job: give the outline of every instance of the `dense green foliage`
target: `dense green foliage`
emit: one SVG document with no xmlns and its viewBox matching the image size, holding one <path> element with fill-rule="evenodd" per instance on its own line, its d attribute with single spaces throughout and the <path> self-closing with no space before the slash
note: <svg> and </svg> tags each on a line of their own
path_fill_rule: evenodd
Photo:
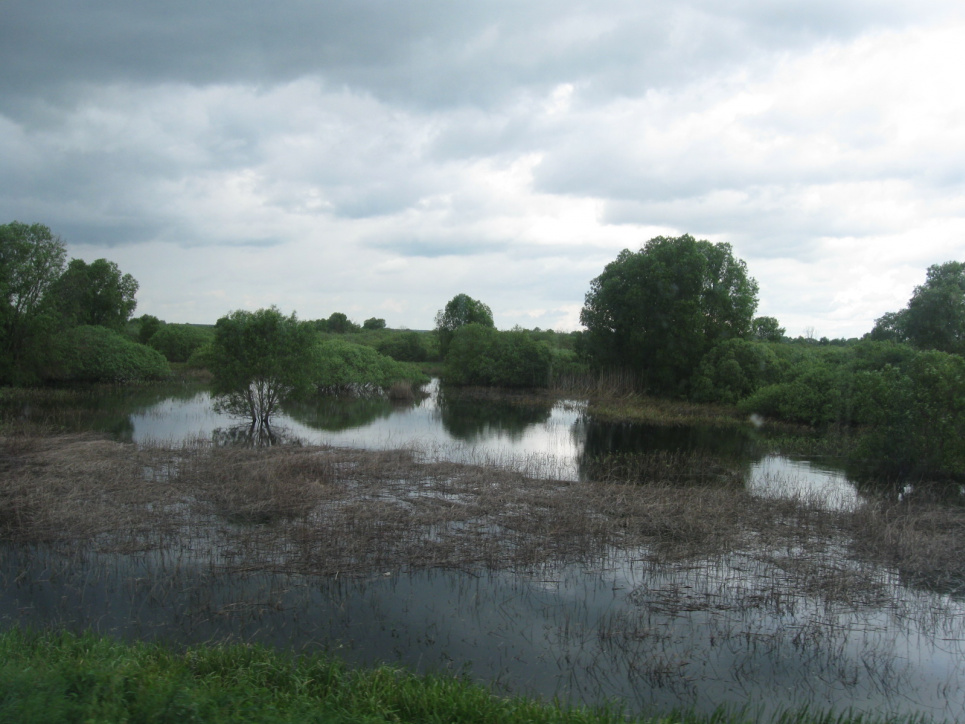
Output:
<svg viewBox="0 0 965 724">
<path fill-rule="evenodd" d="M 247 416 L 255 423 L 266 425 L 282 400 L 308 391 L 311 385 L 312 351 L 315 335 L 310 325 L 298 321 L 295 314 L 287 317 L 274 307 L 253 312 L 239 310 L 219 319 L 215 327 L 210 369 L 214 376 L 214 388 L 222 408 L 239 415 Z"/>
<path fill-rule="evenodd" d="M 379 342 L 377 349 L 379 353 L 391 357 L 397 361 L 412 362 L 425 362 L 429 356 L 429 350 L 427 345 L 426 334 L 412 331 L 404 331 L 386 338 Z"/>
<path fill-rule="evenodd" d="M 729 339 L 719 344 L 705 355 L 695 374 L 692 386 L 692 398 L 699 402 L 717 402 L 732 404 L 756 391 L 762 386 L 777 382 L 781 377 L 784 365 L 775 352 L 772 344 L 741 339 Z"/>
<path fill-rule="evenodd" d="M 145 314 L 135 320 L 137 331 L 137 341 L 142 344 L 147 344 L 150 339 L 164 323 L 156 317 L 148 314 Z"/>
<path fill-rule="evenodd" d="M 148 345 L 162 353 L 169 362 L 183 363 L 188 361 L 194 352 L 206 344 L 213 342 L 213 333 L 210 329 L 187 324 L 161 324 L 149 338 Z"/>
<path fill-rule="evenodd" d="M 365 319 L 361 328 L 368 330 L 386 329 L 386 320 L 382 318 L 377 318 L 376 317 Z"/>
<path fill-rule="evenodd" d="M 916 287 L 906 309 L 884 315 L 878 319 L 870 335 L 871 339 L 907 342 L 920 349 L 933 349 L 960 354 L 965 353 L 965 264 L 952 261 L 928 267 L 925 284 Z"/>
<path fill-rule="evenodd" d="M 170 372 L 167 362 L 158 351 L 134 342 L 119 332 L 101 326 L 80 326 L 67 329 L 53 338 L 49 367 L 44 370 L 44 379 L 60 381 L 107 382 L 121 382 L 156 379 L 166 376 Z"/>
<path fill-rule="evenodd" d="M 777 364 L 767 364 L 769 379 L 761 379 L 758 387 L 738 401 L 739 409 L 771 419 L 800 423 L 825 430 L 850 431 L 855 439 L 855 454 L 868 475 L 965 477 L 965 358 L 935 350 L 919 351 L 908 345 L 867 340 L 850 346 L 769 345 Z M 718 387 L 706 387 L 717 400 L 732 402 L 734 396 L 726 398 L 728 387 L 720 381 Z M 707 359 L 719 359 L 718 372 L 728 366 L 728 354 L 723 350 Z"/>
<path fill-rule="evenodd" d="M 438 312 L 435 319 L 435 329 L 439 342 L 440 355 L 442 359 L 446 358 L 454 334 L 457 329 L 468 324 L 474 324 L 491 328 L 495 327 L 491 310 L 488 305 L 465 294 L 461 293 L 452 298 L 443 309 Z"/>
<path fill-rule="evenodd" d="M 48 292 L 62 274 L 66 258 L 65 246 L 62 240 L 52 234 L 49 228 L 40 224 L 28 225 L 16 222 L 0 226 L 0 348 L 3 352 L 0 362 L 0 382 L 27 382 L 36 380 L 36 369 L 41 360 L 37 342 L 51 332 L 55 325 L 53 297 Z"/>
<path fill-rule="evenodd" d="M 483 324 L 471 323 L 455 329 L 445 361 L 445 379 L 452 384 L 509 387 L 544 387 L 549 384 L 552 372 L 552 352 L 546 343 L 533 339 L 531 335 L 521 330 L 501 332 Z"/>
<path fill-rule="evenodd" d="M 75 259 L 66 266 L 65 244 L 44 225 L 13 222 L 0 226 L 0 383 L 25 385 L 51 381 L 110 381 L 153 378 L 166 372 L 166 364 L 156 353 L 106 331 L 122 332 L 136 304 L 137 282 L 128 274 L 122 274 L 116 264 L 100 258 L 91 264 Z"/>
<path fill-rule="evenodd" d="M 318 343 L 312 348 L 311 378 L 313 385 L 320 391 L 336 393 L 344 391 L 363 393 L 385 389 L 396 383 L 423 384 L 430 380 L 413 365 L 397 361 L 378 352 L 373 348 L 334 337 Z"/>
<path fill-rule="evenodd" d="M 917 354 L 900 367 L 888 366 L 879 371 L 859 373 L 855 380 L 856 395 L 855 412 L 863 427 L 859 450 L 867 459 L 874 460 L 876 469 L 894 476 L 950 475 L 960 477 L 965 475 L 965 358 L 930 349 Z"/>
<path fill-rule="evenodd" d="M 89 264 L 79 259 L 73 259 L 55 284 L 54 289 L 61 314 L 68 325 L 97 325 L 120 330 L 130 318 L 136 306 L 137 281 L 129 274 L 122 274 L 116 263 L 103 259 L 98 259 Z"/>
<path fill-rule="evenodd" d="M 639 252 L 622 251 L 591 284 L 581 315 L 581 321 L 587 329 L 586 349 L 596 367 L 632 370 L 649 390 L 663 394 L 687 393 L 694 372 L 706 353 L 721 341 L 749 336 L 757 301 L 757 284 L 747 273 L 745 262 L 734 258 L 729 244 L 714 244 L 685 235 L 677 238 L 659 237 L 649 240 Z"/>
</svg>

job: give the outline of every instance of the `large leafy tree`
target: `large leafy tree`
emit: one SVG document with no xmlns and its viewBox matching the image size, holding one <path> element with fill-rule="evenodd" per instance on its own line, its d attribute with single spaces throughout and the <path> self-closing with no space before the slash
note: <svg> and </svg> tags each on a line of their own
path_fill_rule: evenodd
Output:
<svg viewBox="0 0 965 724">
<path fill-rule="evenodd" d="M 66 258 L 65 243 L 42 224 L 29 225 L 17 221 L 0 226 L 0 347 L 4 351 L 0 360 L 0 379 L 10 381 L 19 376 L 33 343 L 44 333 L 52 321 L 50 290 L 62 273 Z"/>
<path fill-rule="evenodd" d="M 929 267 L 924 284 L 916 287 L 906 309 L 897 313 L 887 314 L 877 321 L 873 337 L 885 339 L 890 331 L 896 341 L 906 341 L 921 349 L 932 349 L 959 354 L 965 353 L 965 263 L 950 261 Z"/>
<path fill-rule="evenodd" d="M 927 271 L 925 283 L 915 289 L 908 305 L 904 327 L 905 333 L 914 345 L 923 349 L 933 349 L 960 354 L 965 352 L 965 263 L 950 261 L 943 264 L 930 266 Z"/>
<path fill-rule="evenodd" d="M 253 425 L 269 426 L 270 418 L 284 399 L 310 389 L 312 381 L 312 351 L 315 335 L 311 325 L 298 321 L 295 314 L 286 317 L 275 307 L 252 312 L 239 310 L 219 319 L 216 324 L 211 361 L 211 370 L 214 376 L 214 389 L 222 408 L 239 415 L 250 417 Z"/>
<path fill-rule="evenodd" d="M 597 367 L 623 369 L 638 375 L 651 391 L 667 394 L 684 393 L 697 366 L 708 351 L 723 340 L 750 336 L 757 303 L 758 284 L 748 275 L 745 262 L 734 257 L 729 244 L 708 242 L 685 235 L 680 237 L 657 237 L 650 240 L 638 252 L 622 251 L 591 284 L 581 315 L 581 321 L 587 329 L 584 347 Z"/>
<path fill-rule="evenodd" d="M 435 319 L 440 348 L 440 354 L 444 360 L 456 329 L 469 324 L 478 324 L 486 327 L 495 328 L 491 309 L 488 305 L 465 294 L 461 293 L 452 298 L 443 309 L 438 312 Z"/>
<path fill-rule="evenodd" d="M 89 264 L 79 259 L 72 259 L 55 287 L 62 315 L 67 323 L 73 325 L 94 325 L 117 329 L 121 329 L 131 317 L 136 307 L 135 297 L 139 284 L 130 274 L 123 274 L 116 263 L 103 259 L 98 259 Z"/>
</svg>

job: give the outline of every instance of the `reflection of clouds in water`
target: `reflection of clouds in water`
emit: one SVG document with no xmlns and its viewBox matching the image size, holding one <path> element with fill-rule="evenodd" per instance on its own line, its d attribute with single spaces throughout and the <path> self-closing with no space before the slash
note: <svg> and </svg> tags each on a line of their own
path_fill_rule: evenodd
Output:
<svg viewBox="0 0 965 724">
<path fill-rule="evenodd" d="M 795 497 L 817 503 L 826 508 L 838 510 L 850 510 L 855 508 L 858 502 L 858 495 L 855 487 L 842 472 L 828 469 L 823 469 L 807 461 L 793 460 L 784 456 L 769 455 L 752 465 L 747 477 L 747 488 L 755 494 L 767 497 Z"/>
<path fill-rule="evenodd" d="M 544 406 L 537 407 L 532 414 L 517 414 L 512 424 L 502 425 L 497 417 L 492 417 L 483 424 L 469 420 L 465 428 L 472 428 L 472 434 L 466 437 L 452 432 L 443 423 L 435 384 L 426 390 L 434 394 L 412 407 L 389 407 L 386 414 L 368 418 L 357 427 L 327 430 L 301 422 L 282 412 L 273 418 L 273 428 L 284 428 L 289 435 L 311 444 L 324 444 L 365 449 L 411 448 L 424 453 L 428 459 L 523 468 L 535 474 L 554 475 L 568 479 L 577 477 L 575 461 L 581 448 L 579 441 L 573 439 L 570 433 L 580 413 L 579 405 L 557 403 L 549 409 Z M 238 427 L 238 418 L 215 412 L 210 394 L 203 392 L 188 400 L 167 399 L 132 417 L 135 442 L 177 442 L 187 439 L 211 439 L 221 431 Z M 472 410 L 471 401 L 466 401 L 467 416 Z M 525 410 L 526 405 L 513 405 L 518 410 Z"/>
<path fill-rule="evenodd" d="M 494 405 L 483 421 L 472 418 L 474 400 L 461 400 L 457 407 L 468 416 L 464 425 L 446 425 L 435 384 L 427 388 L 431 396 L 410 407 L 387 407 L 380 414 L 363 416 L 360 426 L 323 430 L 316 419 L 314 427 L 283 413 L 276 416 L 274 428 L 285 429 L 286 435 L 308 443 L 377 450 L 408 448 L 420 453 L 424 459 L 513 468 L 532 475 L 574 480 L 579 478 L 579 461 L 591 443 L 587 434 L 592 430 L 593 443 L 602 453 L 619 451 L 623 446 L 637 446 L 648 450 L 679 446 L 714 449 L 714 440 L 721 451 L 742 447 L 736 438 L 658 429 L 639 432 L 640 426 L 591 424 L 585 417 L 585 405 L 569 400 L 547 407 L 544 402 L 526 413 L 524 404 Z M 748 488 L 757 495 L 808 497 L 834 509 L 849 509 L 857 503 L 857 492 L 843 473 L 781 456 L 768 456 L 752 464 L 747 477 Z M 201 392 L 188 399 L 167 399 L 131 416 L 134 442 L 176 443 L 193 439 L 213 439 L 219 432 L 237 427 L 239 419 L 215 412 L 209 392 Z M 502 424 L 497 413 L 507 408 L 514 412 L 509 424 Z"/>
</svg>

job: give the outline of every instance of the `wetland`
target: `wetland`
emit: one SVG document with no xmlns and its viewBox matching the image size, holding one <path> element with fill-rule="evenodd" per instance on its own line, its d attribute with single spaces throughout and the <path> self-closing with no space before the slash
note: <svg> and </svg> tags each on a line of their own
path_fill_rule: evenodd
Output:
<svg viewBox="0 0 965 724">
<path fill-rule="evenodd" d="M 285 408 L 267 440 L 218 410 L 202 384 L 32 393 L 4 390 L 0 510 L 0 625 L 53 626 L 184 645 L 224 641 L 260 643 L 291 652 L 326 650 L 358 666 L 389 662 L 416 671 L 461 673 L 503 692 L 590 705 L 619 701 L 632 712 L 750 706 L 764 713 L 799 707 L 954 720 L 965 718 L 965 515 L 957 501 L 919 489 L 900 498 L 893 487 L 859 485 L 832 459 L 776 455 L 761 426 L 629 423 L 596 418 L 586 400 L 544 396 L 456 393 L 433 384 L 415 401 L 334 398 Z"/>
</svg>

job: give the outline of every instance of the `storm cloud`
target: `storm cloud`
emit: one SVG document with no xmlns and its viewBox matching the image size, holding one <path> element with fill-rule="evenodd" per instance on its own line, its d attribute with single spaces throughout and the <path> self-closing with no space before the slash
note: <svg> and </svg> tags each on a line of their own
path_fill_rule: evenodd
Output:
<svg viewBox="0 0 965 724">
<path fill-rule="evenodd" d="M 449 298 L 462 291 L 491 305 L 497 325 L 574 329 L 589 282 L 624 248 L 637 248 L 654 235 L 686 233 L 731 244 L 761 285 L 760 313 L 778 317 L 791 334 L 859 336 L 882 314 L 902 307 L 930 264 L 965 258 L 965 138 L 960 131 L 965 105 L 956 75 L 965 62 L 965 17 L 954 2 L 597 2 L 271 2 L 156 3 L 103 0 L 79 4 L 12 0 L 0 8 L 0 221 L 43 222 L 64 238 L 75 258 L 111 258 L 140 281 L 139 310 L 171 321 L 212 322 L 231 309 L 276 305 L 310 319 L 341 311 L 358 320 L 377 315 L 395 327 L 426 328 Z"/>
</svg>

